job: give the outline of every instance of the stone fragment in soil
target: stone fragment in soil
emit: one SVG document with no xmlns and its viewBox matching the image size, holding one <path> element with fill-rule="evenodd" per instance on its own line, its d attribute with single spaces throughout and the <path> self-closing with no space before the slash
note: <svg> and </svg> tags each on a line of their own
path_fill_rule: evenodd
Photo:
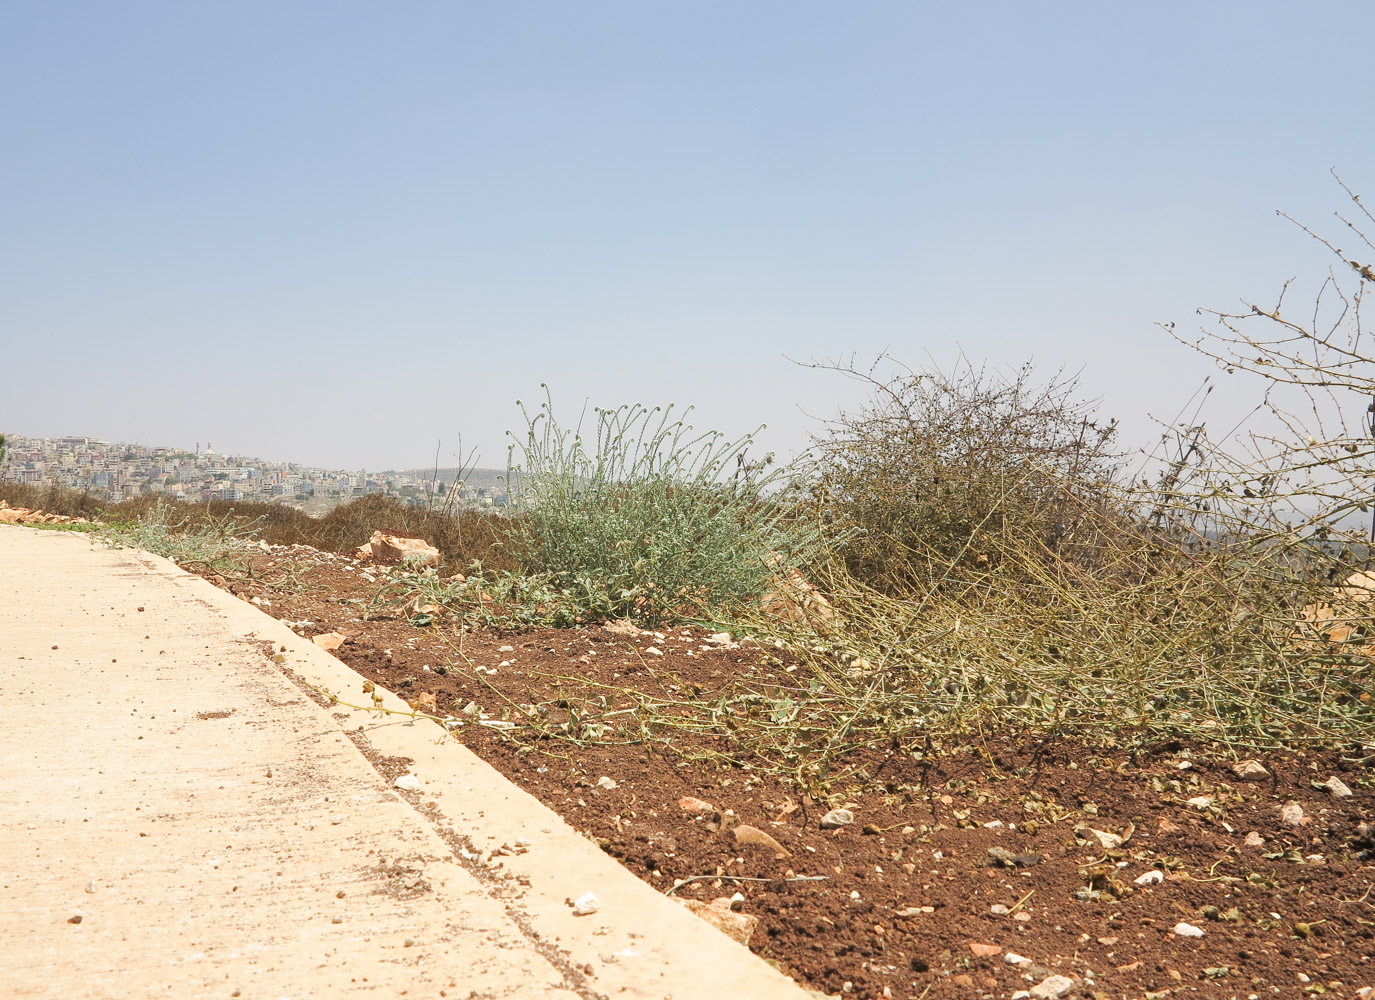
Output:
<svg viewBox="0 0 1375 1000">
<path fill-rule="evenodd" d="M 618 786 L 615 780 L 607 776 L 603 776 L 598 778 L 596 785 L 599 789 L 606 790 L 613 790 Z"/>
<path fill-rule="evenodd" d="M 1269 773 L 1259 761 L 1253 759 L 1249 759 L 1237 763 L 1232 766 L 1232 770 L 1240 780 L 1257 781 L 1269 777 Z"/>
<path fill-rule="evenodd" d="M 1289 801 L 1281 808 L 1280 813 L 1281 822 L 1286 826 L 1297 827 L 1303 824 L 1308 820 L 1301 806 L 1296 801 Z"/>
<path fill-rule="evenodd" d="M 767 833 L 753 826 L 742 824 L 734 828 L 733 835 L 738 843 L 763 847 L 773 852 L 777 855 L 788 856 L 789 852 L 774 838 Z"/>
<path fill-rule="evenodd" d="M 853 824 L 855 820 L 853 812 L 847 809 L 837 808 L 829 811 L 820 819 L 820 826 L 824 829 L 835 829 Z"/>
<path fill-rule="evenodd" d="M 1179 937 L 1200 938 L 1205 935 L 1204 930 L 1194 925 L 1184 922 L 1180 922 L 1174 926 L 1173 931 Z"/>
<path fill-rule="evenodd" d="M 677 803 L 679 808 L 685 813 L 696 814 L 703 814 L 715 812 L 715 807 L 709 802 L 702 799 L 690 796 L 680 797 Z"/>
<path fill-rule="evenodd" d="M 1057 1000 L 1070 992 L 1074 987 L 1074 981 L 1062 975 L 1051 975 L 1030 989 L 1029 994 L 1034 1000 Z"/>
<path fill-rule="evenodd" d="M 699 917 L 741 944 L 747 946 L 759 922 L 759 916 L 738 912 L 733 908 L 734 903 L 731 897 L 720 897 L 708 903 L 696 900 L 683 898 L 678 900 L 682 905 Z"/>
<path fill-rule="evenodd" d="M 1347 785 L 1335 776 L 1330 776 L 1323 785 L 1335 798 L 1346 798 L 1350 797 L 1354 794 Z"/>
<path fill-rule="evenodd" d="M 414 791 L 420 789 L 420 781 L 417 776 L 410 774 L 398 776 L 393 783 L 396 788 L 408 791 Z"/>
<path fill-rule="evenodd" d="M 312 638 L 312 642 L 321 649 L 328 651 L 334 651 L 340 648 L 346 640 L 345 636 L 337 632 L 330 632 L 324 634 L 318 635 Z"/>
</svg>

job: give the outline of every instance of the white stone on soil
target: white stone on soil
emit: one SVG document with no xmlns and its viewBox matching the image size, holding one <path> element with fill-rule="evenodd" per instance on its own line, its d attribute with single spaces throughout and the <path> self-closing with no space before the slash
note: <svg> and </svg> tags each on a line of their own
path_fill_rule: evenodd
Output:
<svg viewBox="0 0 1375 1000">
<path fill-rule="evenodd" d="M 1062 975 L 1051 975 L 1030 989 L 1029 994 L 1034 1000 L 1057 1000 L 1070 992 L 1074 987 L 1074 980 Z"/>
</svg>

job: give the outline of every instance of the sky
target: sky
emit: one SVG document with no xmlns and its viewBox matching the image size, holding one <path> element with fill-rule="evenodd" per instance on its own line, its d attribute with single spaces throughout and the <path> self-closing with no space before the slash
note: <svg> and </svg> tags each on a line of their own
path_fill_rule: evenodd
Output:
<svg viewBox="0 0 1375 1000">
<path fill-rule="evenodd" d="M 1197 309 L 1271 302 L 1289 277 L 1300 293 L 1325 277 L 1331 259 L 1275 210 L 1327 229 L 1346 198 L 1328 171 L 1375 197 L 1375 130 L 1370 129 L 1372 3 L 1178 3 L 658 2 L 186 2 L 9 0 L 0 12 L 0 432 L 42 437 L 77 434 L 356 470 L 451 464 L 460 440 L 481 466 L 504 466 L 508 430 L 524 431 L 518 400 L 537 405 L 547 382 L 558 417 L 574 424 L 585 405 L 694 404 L 693 425 L 737 436 L 765 424 L 758 448 L 792 456 L 839 414 L 864 404 L 863 385 L 807 364 L 853 358 L 862 369 L 885 352 L 912 368 L 974 364 L 1073 371 L 1130 447 L 1149 443 L 1215 369 L 1158 328 L 1198 329 Z M 1225 379 L 1210 401 L 1220 414 L 1255 402 L 1256 385 Z"/>
</svg>

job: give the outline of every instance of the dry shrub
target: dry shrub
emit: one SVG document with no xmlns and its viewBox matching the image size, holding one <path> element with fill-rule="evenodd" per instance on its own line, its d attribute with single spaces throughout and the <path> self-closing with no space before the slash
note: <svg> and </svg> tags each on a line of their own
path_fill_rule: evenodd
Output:
<svg viewBox="0 0 1375 1000">
<path fill-rule="evenodd" d="M 740 740 L 757 755 L 795 765 L 799 779 L 822 780 L 855 746 L 993 726 L 1072 729 L 1112 736 L 1123 727 L 1259 746 L 1364 739 L 1375 730 L 1375 620 L 1362 610 L 1342 616 L 1342 630 L 1315 631 L 1313 605 L 1335 604 L 1341 582 L 1375 558 L 1368 535 L 1375 475 L 1375 356 L 1361 322 L 1362 297 L 1375 283 L 1375 270 L 1305 227 L 1339 262 L 1318 288 L 1316 305 L 1292 313 L 1284 303 L 1219 314 L 1200 339 L 1177 337 L 1214 360 L 1231 377 L 1253 376 L 1260 398 L 1252 422 L 1216 439 L 1197 415 L 1176 428 L 1144 477 L 1126 482 L 1110 449 L 1113 425 L 1098 423 L 1061 381 L 1039 391 L 1020 376 L 1003 381 L 969 369 L 953 378 L 908 372 L 889 382 L 847 367 L 831 366 L 872 383 L 875 400 L 857 415 L 842 417 L 820 441 L 819 498 L 827 523 L 864 529 L 835 576 L 819 580 L 836 608 L 832 620 L 752 623 L 804 665 L 807 694 L 788 696 L 788 727 L 761 727 Z M 1341 219 L 1372 255 L 1375 219 L 1353 195 L 1354 221 Z"/>
<path fill-rule="evenodd" d="M 462 572 L 476 560 L 495 573 L 515 569 L 516 563 L 508 542 L 513 521 L 496 513 L 460 509 L 447 511 L 410 507 L 382 494 L 369 495 L 344 503 L 318 519 L 286 504 L 251 501 L 217 501 L 195 504 L 170 501 L 155 494 L 145 494 L 112 504 L 99 495 L 58 485 L 0 484 L 0 498 L 11 505 L 127 526 L 135 524 L 158 509 L 167 523 L 191 530 L 227 524 L 253 530 L 254 536 L 274 545 L 305 545 L 332 552 L 347 552 L 367 542 L 375 530 L 421 537 L 435 545 L 444 557 L 446 572 Z"/>
<path fill-rule="evenodd" d="M 888 379 L 844 365 L 825 366 L 870 385 L 870 401 L 857 413 L 840 415 L 815 442 L 819 507 L 830 536 L 854 535 L 844 550 L 845 568 L 862 584 L 896 595 L 1003 565 L 1009 548 L 1024 555 L 1039 548 L 1050 561 L 1098 562 L 1107 532 L 1119 532 L 1125 515 L 1116 482 L 1121 464 L 1112 450 L 1116 422 L 1098 422 L 1091 404 L 1076 399 L 1076 380 L 1061 375 L 1039 386 L 1029 364 L 1010 375 L 965 366 L 951 374 L 903 369 Z"/>
<path fill-rule="evenodd" d="M 0 483 L 0 500 L 7 502 L 11 507 L 33 509 L 70 517 L 82 517 L 93 520 L 110 505 L 94 494 L 52 483 L 32 484 Z"/>
</svg>

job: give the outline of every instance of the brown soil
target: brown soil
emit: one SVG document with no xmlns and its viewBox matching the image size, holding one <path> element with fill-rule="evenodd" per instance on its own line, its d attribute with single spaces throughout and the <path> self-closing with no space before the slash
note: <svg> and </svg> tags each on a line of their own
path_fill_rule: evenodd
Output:
<svg viewBox="0 0 1375 1000">
<path fill-rule="evenodd" d="M 464 633 L 442 615 L 418 628 L 397 608 L 363 620 L 383 573 L 348 558 L 294 546 L 264 551 L 248 580 L 215 580 L 309 636 L 338 630 L 348 638 L 335 654 L 368 679 L 466 721 L 454 736 L 556 811 L 656 889 L 703 901 L 740 892 L 742 910 L 761 918 L 750 947 L 814 990 L 860 998 L 1010 997 L 1054 974 L 1072 978 L 1076 995 L 1122 998 L 1184 993 L 1223 998 L 1315 993 L 1350 998 L 1375 984 L 1375 829 L 1375 769 L 1375 748 L 1350 746 L 1257 754 L 1269 776 L 1241 781 L 1231 767 L 1244 755 L 1228 748 L 1153 739 L 1090 745 L 1072 738 L 993 733 L 949 745 L 893 745 L 866 760 L 876 778 L 863 787 L 835 779 L 829 801 L 817 801 L 762 770 L 724 762 L 733 736 L 724 728 L 661 742 L 571 744 L 565 740 L 521 738 L 478 724 L 463 708 L 500 720 L 522 720 L 522 705 L 544 705 L 546 727 L 568 719 L 563 706 L 604 693 L 608 711 L 629 703 L 616 688 L 701 702 L 744 673 L 788 684 L 787 666 L 749 646 L 721 648 L 695 627 L 632 635 L 600 627 Z M 765 831 L 788 853 L 737 841 L 733 831 L 741 823 Z M 833 806 L 851 809 L 854 824 L 823 830 L 818 821 Z M 1283 823 L 1280 810 L 1292 801 L 1304 811 L 1300 826 Z M 1104 848 L 1094 830 L 1130 836 L 1119 848 Z M 1342 799 L 1321 785 L 1334 775 L 1355 793 Z M 684 796 L 710 802 L 706 814 L 683 809 Z M 1182 922 L 1204 931 L 1194 939 L 1174 932 Z M 368 703 L 362 691 L 337 693 L 345 702 Z M 1160 882 L 1134 884 L 1153 871 Z"/>
</svg>

